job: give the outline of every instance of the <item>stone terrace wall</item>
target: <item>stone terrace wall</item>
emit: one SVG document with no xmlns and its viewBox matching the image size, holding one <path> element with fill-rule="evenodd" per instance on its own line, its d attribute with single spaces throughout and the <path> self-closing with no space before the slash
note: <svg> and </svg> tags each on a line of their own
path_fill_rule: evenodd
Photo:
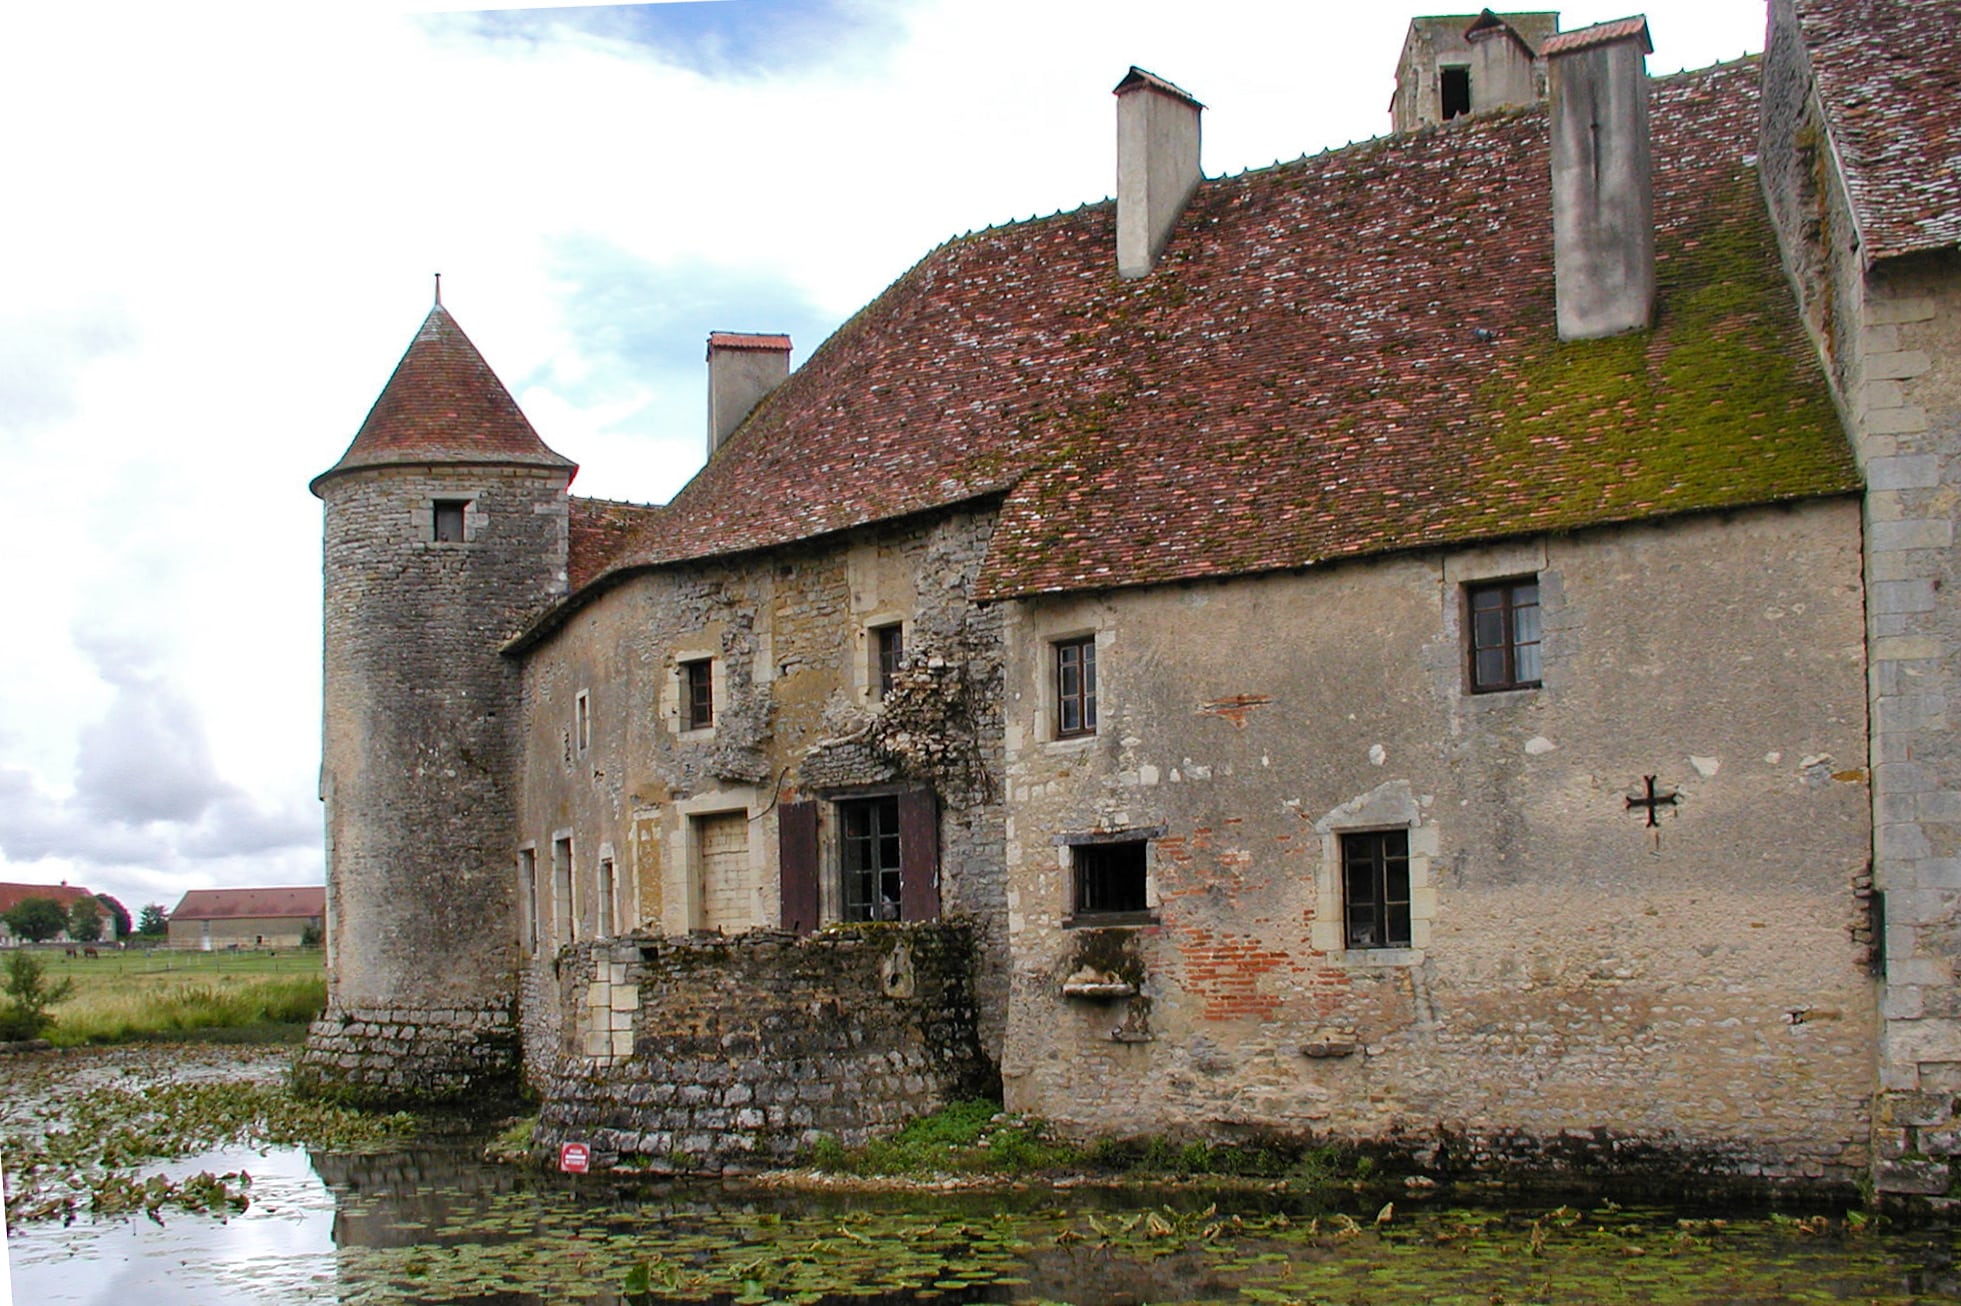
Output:
<svg viewBox="0 0 1961 1306">
<path fill-rule="evenodd" d="M 336 1009 L 314 1023 L 294 1069 L 295 1085 L 305 1091 L 348 1096 L 374 1104 L 406 1103 L 417 1105 L 501 1101 L 500 1089 L 514 1081 L 519 1041 L 511 1007 L 426 1007 L 399 1005 Z"/>
<path fill-rule="evenodd" d="M 938 921 L 841 928 L 802 938 L 779 932 L 604 941 L 562 953 L 562 1009 L 580 1013 L 575 1054 L 561 1059 L 550 1080 L 535 1140 L 548 1155 L 568 1140 L 588 1143 L 594 1169 L 628 1165 L 664 1172 L 734 1172 L 786 1163 L 823 1133 L 853 1144 L 980 1090 L 990 1066 L 979 1044 L 971 979 L 976 944 L 967 925 Z"/>
</svg>

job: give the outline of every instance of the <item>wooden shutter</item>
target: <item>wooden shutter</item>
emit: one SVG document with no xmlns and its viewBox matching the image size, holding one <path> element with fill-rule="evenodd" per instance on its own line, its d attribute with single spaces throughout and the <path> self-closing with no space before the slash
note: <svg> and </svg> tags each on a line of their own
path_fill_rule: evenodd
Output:
<svg viewBox="0 0 1961 1306">
<path fill-rule="evenodd" d="M 819 923 L 820 904 L 817 823 L 817 805 L 815 801 L 801 801 L 779 805 L 778 820 L 781 913 L 783 928 L 801 934 L 814 931 Z"/>
<path fill-rule="evenodd" d="M 900 917 L 906 921 L 937 919 L 941 909 L 939 886 L 939 821 L 936 795 L 929 788 L 902 792 L 898 797 L 899 812 L 901 888 Z"/>
</svg>

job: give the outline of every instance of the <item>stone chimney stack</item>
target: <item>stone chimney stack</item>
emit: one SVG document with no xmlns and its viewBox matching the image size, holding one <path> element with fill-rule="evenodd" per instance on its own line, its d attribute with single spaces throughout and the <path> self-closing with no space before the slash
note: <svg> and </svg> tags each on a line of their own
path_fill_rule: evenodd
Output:
<svg viewBox="0 0 1961 1306">
<path fill-rule="evenodd" d="M 1134 66 L 1113 91 L 1118 100 L 1117 242 L 1119 275 L 1129 279 L 1149 274 L 1163 250 L 1178 219 L 1200 181 L 1200 116 L 1203 106 L 1181 88 Z"/>
<path fill-rule="evenodd" d="M 789 335 L 722 332 L 710 334 L 707 346 L 708 382 L 708 453 L 711 457 L 764 397 L 788 376 L 791 341 Z"/>
<path fill-rule="evenodd" d="M 1554 250 L 1558 333 L 1566 340 L 1599 338 L 1650 326 L 1654 310 L 1655 268 L 1648 81 L 1643 57 L 1652 50 L 1645 18 L 1635 17 L 1555 35 L 1542 48 L 1549 62 Z"/>
</svg>

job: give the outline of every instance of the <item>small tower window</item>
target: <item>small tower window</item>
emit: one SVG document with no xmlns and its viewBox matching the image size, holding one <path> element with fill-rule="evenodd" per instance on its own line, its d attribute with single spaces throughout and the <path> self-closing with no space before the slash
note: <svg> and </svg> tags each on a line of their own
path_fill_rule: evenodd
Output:
<svg viewBox="0 0 1961 1306">
<path fill-rule="evenodd" d="M 1471 89 L 1470 70 L 1468 66 L 1445 66 L 1440 69 L 1441 115 L 1445 121 L 1471 113 Z"/>
<path fill-rule="evenodd" d="M 468 505 L 467 500 L 436 500 L 433 505 L 434 541 L 439 542 L 465 542 L 465 511 Z"/>
</svg>

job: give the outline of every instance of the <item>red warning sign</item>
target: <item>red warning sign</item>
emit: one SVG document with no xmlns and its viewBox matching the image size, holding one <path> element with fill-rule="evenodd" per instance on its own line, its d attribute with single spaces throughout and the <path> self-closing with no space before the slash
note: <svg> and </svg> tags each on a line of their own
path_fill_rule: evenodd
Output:
<svg viewBox="0 0 1961 1306">
<path fill-rule="evenodd" d="M 559 1157 L 559 1168 L 563 1172 L 584 1174 L 589 1171 L 590 1154 L 588 1146 L 583 1143 L 573 1142 L 562 1144 Z"/>
</svg>

